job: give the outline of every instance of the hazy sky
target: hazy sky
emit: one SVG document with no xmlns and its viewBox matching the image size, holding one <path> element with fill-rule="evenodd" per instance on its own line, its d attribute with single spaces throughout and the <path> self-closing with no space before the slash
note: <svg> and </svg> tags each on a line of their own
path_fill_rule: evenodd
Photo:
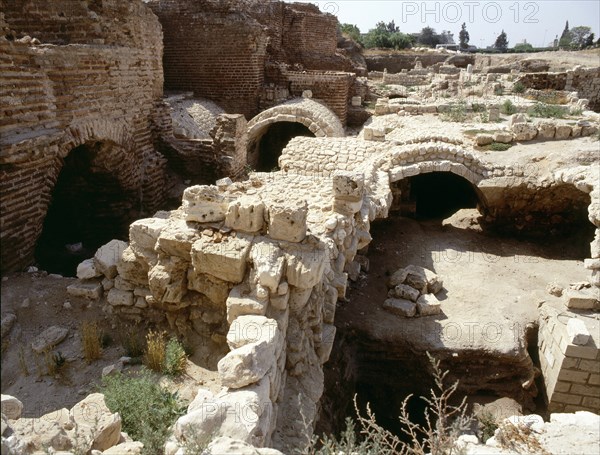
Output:
<svg viewBox="0 0 600 455">
<path fill-rule="evenodd" d="M 364 34 L 378 22 L 394 20 L 402 32 L 417 32 L 426 26 L 433 27 L 436 31 L 449 30 L 453 33 L 457 43 L 461 25 L 464 21 L 470 34 L 470 44 L 479 47 L 485 47 L 494 43 L 496 37 L 504 29 L 507 34 L 510 47 L 524 39 L 535 46 L 545 45 L 561 34 L 568 19 L 570 27 L 581 25 L 590 26 L 598 40 L 600 28 L 600 0 L 568 1 L 564 0 L 518 1 L 489 1 L 485 0 L 473 1 L 415 1 L 393 0 L 330 0 L 308 1 L 299 1 L 316 4 L 323 11 L 335 14 L 342 23 L 356 24 Z"/>
</svg>

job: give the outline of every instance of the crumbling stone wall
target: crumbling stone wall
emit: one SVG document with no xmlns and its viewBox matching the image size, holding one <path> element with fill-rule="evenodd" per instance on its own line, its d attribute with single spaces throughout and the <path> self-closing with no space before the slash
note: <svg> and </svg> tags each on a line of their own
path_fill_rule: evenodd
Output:
<svg viewBox="0 0 600 455">
<path fill-rule="evenodd" d="M 596 112 L 600 112 L 600 68 L 577 68 L 565 72 L 553 73 L 531 73 L 520 76 L 519 81 L 527 87 L 539 90 L 558 90 L 577 91 L 580 99 L 589 99 L 589 108 Z"/>
<path fill-rule="evenodd" d="M 439 63 L 442 63 L 448 59 L 448 54 L 444 53 L 420 53 L 408 52 L 406 53 L 395 53 L 376 55 L 369 54 L 365 55 L 368 71 L 384 71 L 386 68 L 389 73 L 400 73 L 404 70 L 411 70 L 415 68 L 416 61 L 419 60 L 424 68 L 432 66 Z"/>
<path fill-rule="evenodd" d="M 94 164 L 100 172 L 112 173 L 132 198 L 131 203 L 137 210 L 156 210 L 165 189 L 164 174 L 165 160 L 154 151 L 151 124 L 156 101 L 162 94 L 161 29 L 156 17 L 140 1 L 105 3 L 100 9 L 95 2 L 89 8 L 82 2 L 66 1 L 29 4 L 13 1 L 3 1 L 4 21 L 0 24 L 3 31 L 0 44 L 2 80 L 0 84 L 0 93 L 4 101 L 1 106 L 0 145 L 2 271 L 15 270 L 32 262 L 34 249 L 64 158 L 78 145 L 102 143 L 106 145 L 105 153 L 97 155 Z M 130 219 L 137 217 L 137 213 L 129 213 Z"/>
</svg>

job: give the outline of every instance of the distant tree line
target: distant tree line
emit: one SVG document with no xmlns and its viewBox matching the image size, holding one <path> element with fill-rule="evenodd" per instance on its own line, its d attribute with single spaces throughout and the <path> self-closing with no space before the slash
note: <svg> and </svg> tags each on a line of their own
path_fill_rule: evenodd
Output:
<svg viewBox="0 0 600 455">
<path fill-rule="evenodd" d="M 445 45 L 455 45 L 454 34 L 447 30 L 437 33 L 432 27 L 426 26 L 418 33 L 403 33 L 393 20 L 387 23 L 383 21 L 377 22 L 376 27 L 363 34 L 356 25 L 348 24 L 338 24 L 340 32 L 351 38 L 366 48 L 405 49 L 416 46 L 435 47 L 440 44 Z M 600 44 L 600 39 L 594 43 L 595 37 L 589 26 L 580 26 L 570 29 L 568 21 L 560 38 L 555 40 L 553 47 L 559 47 L 563 49 L 581 49 Z M 487 49 L 498 52 L 509 52 L 509 41 L 506 33 L 503 29 L 496 39 L 493 45 Z M 470 35 L 464 22 L 458 34 L 459 38 L 458 49 L 463 50 L 473 50 L 474 46 L 469 46 Z M 516 44 L 511 51 L 516 52 L 532 52 L 536 49 L 530 44 L 526 42 Z"/>
</svg>

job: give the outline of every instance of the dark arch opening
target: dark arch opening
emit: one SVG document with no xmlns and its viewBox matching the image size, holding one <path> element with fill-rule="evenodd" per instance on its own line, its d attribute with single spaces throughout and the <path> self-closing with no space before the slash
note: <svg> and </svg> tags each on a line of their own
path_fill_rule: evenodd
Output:
<svg viewBox="0 0 600 455">
<path fill-rule="evenodd" d="M 293 122 L 276 122 L 266 127 L 263 133 L 256 141 L 254 162 L 256 163 L 256 170 L 262 172 L 269 172 L 277 169 L 278 165 L 278 160 L 281 155 L 282 151 L 287 145 L 291 139 L 298 136 L 316 137 L 306 126 L 301 123 Z"/>
<path fill-rule="evenodd" d="M 419 219 L 428 219 L 445 218 L 464 208 L 477 208 L 480 201 L 476 188 L 465 178 L 449 172 L 431 172 L 410 177 L 397 182 L 394 186 L 395 199 L 392 207 L 405 216 L 410 216 Z"/>
<path fill-rule="evenodd" d="M 110 145 L 97 142 L 79 146 L 73 149 L 66 158 L 52 193 L 52 196 L 44 222 L 42 232 L 36 246 L 36 261 L 41 268 L 51 273 L 57 273 L 67 276 L 75 276 L 77 265 L 83 260 L 93 256 L 98 247 L 113 239 L 127 239 L 128 224 L 133 206 L 133 196 L 123 189 L 117 178 L 107 170 L 96 166 L 94 160 L 100 151 Z"/>
</svg>

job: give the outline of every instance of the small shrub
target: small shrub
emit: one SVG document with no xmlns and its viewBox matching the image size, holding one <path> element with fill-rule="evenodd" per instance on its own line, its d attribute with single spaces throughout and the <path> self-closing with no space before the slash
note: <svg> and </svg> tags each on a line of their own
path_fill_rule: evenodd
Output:
<svg viewBox="0 0 600 455">
<path fill-rule="evenodd" d="M 508 99 L 503 102 L 501 109 L 501 112 L 506 115 L 511 115 L 517 113 L 517 107 L 513 104 L 511 100 Z"/>
<path fill-rule="evenodd" d="M 494 89 L 494 94 L 497 96 L 499 96 L 503 95 L 504 91 L 502 87 L 503 86 L 496 86 Z"/>
<path fill-rule="evenodd" d="M 485 104 L 477 103 L 472 103 L 472 109 L 474 113 L 482 113 L 487 111 Z"/>
<path fill-rule="evenodd" d="M 440 116 L 443 121 L 456 122 L 463 122 L 467 119 L 466 106 L 465 101 L 458 101 L 458 102 L 450 104 L 448 111 L 444 113 Z"/>
<path fill-rule="evenodd" d="M 567 115 L 568 111 L 566 107 L 558 105 L 554 105 L 543 103 L 537 103 L 532 107 L 530 108 L 528 112 L 532 117 L 547 118 L 563 118 Z"/>
<path fill-rule="evenodd" d="M 518 81 L 513 85 L 513 92 L 519 94 L 521 94 L 525 92 L 526 88 L 524 84 L 522 82 Z"/>
<path fill-rule="evenodd" d="M 60 351 L 56 352 L 51 352 L 49 349 L 44 352 L 44 358 L 46 366 L 46 371 L 49 376 L 53 376 L 59 373 L 60 369 L 65 365 L 66 360 Z"/>
<path fill-rule="evenodd" d="M 147 370 L 143 370 L 136 375 L 128 376 L 121 374 L 107 376 L 102 379 L 103 383 L 101 389 L 105 396 L 106 403 L 111 412 L 118 412 L 122 420 L 122 428 L 132 439 L 141 441 L 144 445 L 143 454 L 152 455 L 163 453 L 163 446 L 169 434 L 169 429 L 178 417 L 184 413 L 185 409 L 178 400 L 177 394 L 171 393 L 160 387 Z"/>
<path fill-rule="evenodd" d="M 101 341 L 101 337 L 96 323 L 87 321 L 84 321 L 80 327 L 80 331 L 83 354 L 85 360 L 89 363 L 100 358 L 102 353 Z"/>
<path fill-rule="evenodd" d="M 186 353 L 184 347 L 176 338 L 172 337 L 169 340 L 166 346 L 165 357 L 163 371 L 166 374 L 173 376 L 178 376 L 184 372 L 186 367 Z"/>
<path fill-rule="evenodd" d="M 505 151 L 512 147 L 512 144 L 508 143 L 492 142 L 493 143 L 488 146 L 488 150 L 495 151 Z"/>
<path fill-rule="evenodd" d="M 489 412 L 482 412 L 477 415 L 478 425 L 478 435 L 481 441 L 486 442 L 490 437 L 494 436 L 495 431 L 498 427 L 496 420 L 493 415 Z"/>
<path fill-rule="evenodd" d="M 166 332 L 157 332 L 150 330 L 146 337 L 147 345 L 144 357 L 144 364 L 150 369 L 157 372 L 162 372 L 166 354 Z"/>
</svg>

